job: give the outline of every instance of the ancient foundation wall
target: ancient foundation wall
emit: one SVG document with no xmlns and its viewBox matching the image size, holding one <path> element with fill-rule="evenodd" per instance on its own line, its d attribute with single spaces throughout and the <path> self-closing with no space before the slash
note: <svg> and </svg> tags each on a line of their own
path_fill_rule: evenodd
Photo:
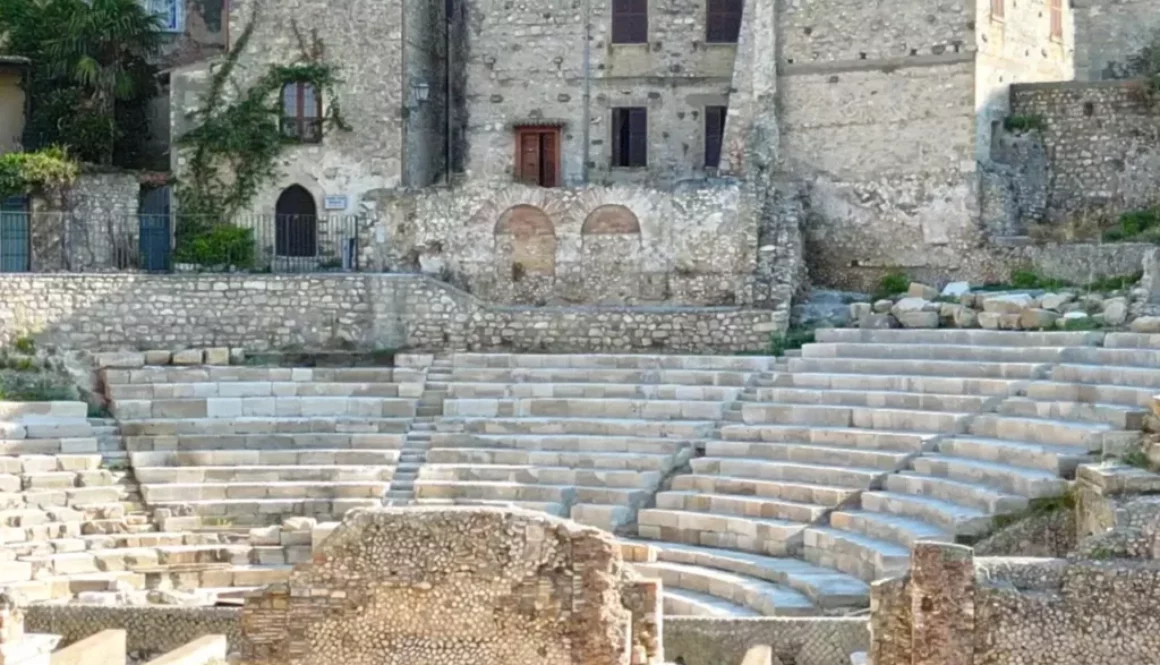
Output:
<svg viewBox="0 0 1160 665">
<path fill-rule="evenodd" d="M 849 665 L 851 653 L 866 652 L 869 642 L 868 620 L 864 617 L 840 618 L 812 617 L 770 617 L 735 619 L 721 619 L 702 617 L 666 617 L 664 621 L 664 641 L 666 658 L 673 662 L 682 662 L 686 665 L 728 665 L 741 663 L 748 649 L 755 646 L 769 645 L 780 662 L 798 665 Z"/>
<path fill-rule="evenodd" d="M 105 630 L 122 629 L 126 631 L 126 650 L 154 654 L 170 651 L 204 635 L 215 634 L 226 635 L 232 647 L 240 647 L 241 608 L 196 607 L 163 607 L 159 606 L 125 607 L 86 605 L 30 605 L 24 609 L 26 630 L 30 632 L 57 634 L 62 636 L 62 646 L 73 643 Z"/>
<path fill-rule="evenodd" d="M 359 274 L 333 275 L 202 275 L 89 274 L 85 275 L 0 275 L 0 343 L 28 334 L 41 341 L 65 347 L 102 350 L 228 346 L 257 350 L 300 349 L 491 349 L 570 352 L 643 350 L 685 352 L 759 350 L 765 348 L 773 331 L 785 329 L 789 312 L 739 308 L 692 308 L 495 307 L 430 277 L 415 275 Z"/>
</svg>

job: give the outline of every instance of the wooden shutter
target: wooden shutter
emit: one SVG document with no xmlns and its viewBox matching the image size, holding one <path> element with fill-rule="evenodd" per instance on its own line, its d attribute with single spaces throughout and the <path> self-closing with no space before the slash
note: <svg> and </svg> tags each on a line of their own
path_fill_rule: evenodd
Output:
<svg viewBox="0 0 1160 665">
<path fill-rule="evenodd" d="M 707 0 L 706 11 L 706 40 L 711 43 L 736 43 L 739 35 L 743 10 L 743 0 Z"/>
<path fill-rule="evenodd" d="M 648 0 L 612 0 L 612 43 L 617 44 L 644 43 L 648 42 Z"/>
<path fill-rule="evenodd" d="M 539 184 L 541 146 L 540 145 L 540 135 L 533 131 L 520 131 L 519 136 L 519 154 L 517 168 L 517 179 L 521 182 L 533 186 Z"/>
<path fill-rule="evenodd" d="M 726 107 L 718 106 L 713 106 L 705 108 L 705 167 L 715 168 L 719 166 L 726 112 Z"/>
<path fill-rule="evenodd" d="M 558 130 L 553 129 L 540 133 L 540 172 L 539 185 L 546 187 L 554 187 L 558 185 L 558 166 L 557 162 L 558 146 Z"/>
<path fill-rule="evenodd" d="M 628 166 L 639 167 L 647 166 L 648 141 L 647 128 L 647 110 L 643 108 L 633 108 L 628 110 L 629 138 L 629 145 Z"/>
<path fill-rule="evenodd" d="M 1061 40 L 1063 36 L 1062 0 L 1050 0 L 1050 39 Z"/>
</svg>

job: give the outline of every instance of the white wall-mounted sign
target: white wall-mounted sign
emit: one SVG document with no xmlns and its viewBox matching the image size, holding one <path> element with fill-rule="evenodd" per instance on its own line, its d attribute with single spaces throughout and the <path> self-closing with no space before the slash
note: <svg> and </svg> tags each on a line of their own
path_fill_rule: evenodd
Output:
<svg viewBox="0 0 1160 665">
<path fill-rule="evenodd" d="M 329 211 L 336 210 L 346 210 L 348 207 L 348 197 L 345 195 L 329 195 L 324 198 L 324 208 Z"/>
</svg>

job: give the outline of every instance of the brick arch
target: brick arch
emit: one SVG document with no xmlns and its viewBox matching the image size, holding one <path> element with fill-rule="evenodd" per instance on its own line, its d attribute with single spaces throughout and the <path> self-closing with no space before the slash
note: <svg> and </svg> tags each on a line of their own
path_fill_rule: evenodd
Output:
<svg viewBox="0 0 1160 665">
<path fill-rule="evenodd" d="M 581 231 L 582 235 L 640 234 L 641 230 L 639 219 L 629 208 L 618 204 L 607 204 L 592 210 L 583 223 Z"/>
<path fill-rule="evenodd" d="M 508 209 L 500 215 L 495 226 L 495 267 L 497 280 L 513 282 L 516 292 L 528 291 L 520 286 L 524 280 L 530 278 L 535 281 L 554 278 L 556 271 L 557 240 L 554 225 L 548 215 L 540 208 L 525 204 L 519 204 Z M 533 297 L 529 291 L 528 299 Z"/>
</svg>

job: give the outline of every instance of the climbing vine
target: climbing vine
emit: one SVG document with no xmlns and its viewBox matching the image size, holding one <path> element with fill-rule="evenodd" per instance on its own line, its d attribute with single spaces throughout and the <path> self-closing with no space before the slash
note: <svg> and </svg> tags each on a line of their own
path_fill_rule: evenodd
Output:
<svg viewBox="0 0 1160 665">
<path fill-rule="evenodd" d="M 79 166 L 66 149 L 58 147 L 51 147 L 39 151 L 26 153 L 16 152 L 0 155 L 0 202 L 12 195 L 21 195 L 62 189 L 73 183 L 78 175 Z"/>
<path fill-rule="evenodd" d="M 349 131 L 350 127 L 343 117 L 336 92 L 339 80 L 336 67 L 324 61 L 324 46 L 315 32 L 308 39 L 294 26 L 300 49 L 300 58 L 292 64 L 271 66 L 247 91 L 228 95 L 237 64 L 255 30 L 256 16 L 245 28 L 224 62 L 214 73 L 202 104 L 191 116 L 196 127 L 180 137 L 178 143 L 188 154 L 187 171 L 174 190 L 180 214 L 176 230 L 178 251 L 197 240 L 202 249 L 217 222 L 228 220 L 248 205 L 259 189 L 277 176 L 277 159 L 287 147 L 298 142 L 284 135 L 281 124 L 282 108 L 281 91 L 286 84 L 308 83 L 323 97 L 325 109 L 321 123 L 323 132 L 335 129 Z"/>
</svg>

